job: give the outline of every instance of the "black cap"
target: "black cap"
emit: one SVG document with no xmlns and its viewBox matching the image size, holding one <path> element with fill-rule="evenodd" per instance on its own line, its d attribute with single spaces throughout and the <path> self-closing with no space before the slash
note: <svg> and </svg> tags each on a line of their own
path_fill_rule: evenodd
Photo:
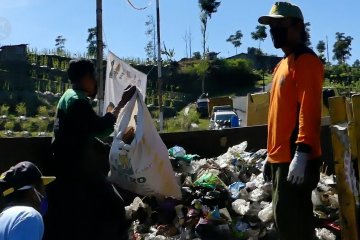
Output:
<svg viewBox="0 0 360 240">
<path fill-rule="evenodd" d="M 41 182 L 45 185 L 49 184 L 57 178 L 53 177 L 44 177 L 38 167 L 34 164 L 28 161 L 24 161 L 19 163 L 12 167 L 7 171 L 0 175 L 0 187 L 3 196 L 7 196 L 15 191 L 24 190 L 30 189 Z"/>
</svg>

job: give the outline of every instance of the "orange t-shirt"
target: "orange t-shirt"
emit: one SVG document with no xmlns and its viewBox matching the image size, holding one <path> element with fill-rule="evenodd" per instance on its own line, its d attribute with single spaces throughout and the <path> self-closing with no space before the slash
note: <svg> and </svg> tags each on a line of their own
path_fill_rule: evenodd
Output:
<svg viewBox="0 0 360 240">
<path fill-rule="evenodd" d="M 281 60 L 274 71 L 273 80 L 270 98 L 270 103 L 268 119 L 268 138 L 267 145 L 269 162 L 274 163 L 282 163 L 291 162 L 295 150 L 311 153 L 310 154 L 312 160 L 321 156 L 320 134 L 321 122 L 321 107 L 322 89 L 324 70 L 323 64 L 312 50 L 304 46 L 302 46 L 293 53 Z"/>
</svg>

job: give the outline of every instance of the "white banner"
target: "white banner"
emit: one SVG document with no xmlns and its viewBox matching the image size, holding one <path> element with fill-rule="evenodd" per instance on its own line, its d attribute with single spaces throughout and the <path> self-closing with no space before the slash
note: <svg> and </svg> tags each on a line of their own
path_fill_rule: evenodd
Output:
<svg viewBox="0 0 360 240">
<path fill-rule="evenodd" d="M 143 100 L 145 101 L 146 94 L 147 80 L 147 75 L 139 71 L 123 61 L 113 53 L 109 51 L 107 59 L 106 77 L 105 88 L 104 102 L 103 109 L 103 113 L 105 113 L 107 108 L 110 103 L 112 103 L 116 106 L 121 99 L 125 88 L 129 85 L 136 85 L 141 92 L 143 96 Z"/>
</svg>

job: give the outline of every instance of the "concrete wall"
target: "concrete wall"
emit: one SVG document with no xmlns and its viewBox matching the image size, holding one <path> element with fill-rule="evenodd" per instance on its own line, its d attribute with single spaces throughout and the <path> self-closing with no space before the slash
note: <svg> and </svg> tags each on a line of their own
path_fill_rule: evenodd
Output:
<svg viewBox="0 0 360 240">
<path fill-rule="evenodd" d="M 220 131 L 199 131 L 175 133 L 165 133 L 160 135 L 168 148 L 178 145 L 184 147 L 188 153 L 194 154 L 198 154 L 202 157 L 214 157 L 226 152 L 228 148 L 244 141 L 248 141 L 248 146 L 247 150 L 251 151 L 255 151 L 262 148 L 266 148 L 267 126 L 257 126 L 253 127 L 249 127 L 233 129 L 228 129 Z M 0 173 L 7 169 L 12 165 L 18 162 L 26 160 L 31 161 L 37 164 L 45 171 L 46 162 L 51 156 L 51 138 L 0 138 Z M 323 151 L 323 160 L 329 164 L 329 171 L 332 171 L 332 163 L 333 159 L 332 152 L 330 131 L 329 127 L 323 127 L 321 136 Z"/>
</svg>

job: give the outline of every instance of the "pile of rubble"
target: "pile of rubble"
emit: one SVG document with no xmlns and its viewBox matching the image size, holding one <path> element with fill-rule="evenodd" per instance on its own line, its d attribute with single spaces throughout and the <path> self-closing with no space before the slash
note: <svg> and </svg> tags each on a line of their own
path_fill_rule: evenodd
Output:
<svg viewBox="0 0 360 240">
<path fill-rule="evenodd" d="M 262 149 L 254 153 L 246 152 L 247 141 L 230 148 L 225 154 L 215 158 L 197 160 L 198 155 L 186 155 L 185 150 L 180 147 L 175 147 L 169 150 L 170 158 L 179 183 L 182 188 L 183 200 L 179 201 L 169 198 L 159 203 L 154 198 L 136 199 L 127 209 L 128 213 L 140 212 L 137 210 L 141 208 L 143 213 L 138 216 L 138 220 L 134 223 L 131 231 L 132 239 L 170 239 L 177 240 L 200 239 L 208 240 L 215 239 L 277 239 L 273 221 L 271 198 L 272 184 L 264 181 L 262 171 L 267 151 Z M 317 233 L 319 239 L 326 240 L 336 239 L 335 235 L 323 227 L 330 228 L 337 225 L 338 213 L 337 195 L 328 176 L 322 175 L 318 188 L 313 194 L 313 201 L 316 208 L 315 214 L 321 215 L 318 226 Z"/>
</svg>

